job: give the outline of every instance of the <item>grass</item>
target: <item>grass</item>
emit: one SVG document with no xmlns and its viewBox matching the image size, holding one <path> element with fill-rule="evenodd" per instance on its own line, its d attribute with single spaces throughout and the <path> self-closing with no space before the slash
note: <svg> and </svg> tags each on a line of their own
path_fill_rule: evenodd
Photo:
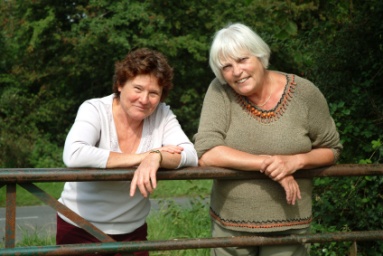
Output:
<svg viewBox="0 0 383 256">
<path fill-rule="evenodd" d="M 34 231 L 22 229 L 21 227 L 20 231 L 21 231 L 23 235 L 22 241 L 18 242 L 16 246 L 21 247 L 40 246 L 55 245 L 55 236 L 50 235 L 46 233 L 46 231 L 38 229 L 32 230 Z"/>
<path fill-rule="evenodd" d="M 201 198 L 196 198 L 191 200 L 191 204 L 189 207 L 185 207 L 178 204 L 171 200 L 160 201 L 160 210 L 157 212 L 152 212 L 147 219 L 148 225 L 148 239 L 152 241 L 161 240 L 186 239 L 187 238 L 206 238 L 210 237 L 210 220 L 208 212 L 208 203 Z M 166 251 L 151 252 L 150 255 L 160 255 L 193 256 L 199 255 L 204 256 L 210 255 L 210 249 L 190 249 L 188 250 Z"/>
</svg>

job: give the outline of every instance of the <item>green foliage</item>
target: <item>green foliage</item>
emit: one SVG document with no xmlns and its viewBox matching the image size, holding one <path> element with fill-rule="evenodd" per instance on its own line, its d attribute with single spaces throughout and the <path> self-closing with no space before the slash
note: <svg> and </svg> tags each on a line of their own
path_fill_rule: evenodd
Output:
<svg viewBox="0 0 383 256">
<path fill-rule="evenodd" d="M 364 177 L 343 178 L 333 181 L 320 179 L 316 181 L 315 196 L 316 200 L 313 211 L 316 223 L 325 227 L 329 227 L 333 226 L 337 230 L 343 230 L 346 228 L 353 231 L 368 230 L 379 230 L 383 225 L 383 177 L 377 176 L 366 176 Z M 363 242 L 359 244 L 366 252 L 372 248 L 374 243 Z M 358 251 L 362 251 L 361 247 Z M 382 253 L 383 251 L 378 251 Z"/>
<path fill-rule="evenodd" d="M 308 34 L 312 39 L 307 49 L 312 53 L 312 59 L 316 64 L 309 67 L 305 71 L 321 89 L 330 103 L 331 112 L 339 129 L 344 147 L 344 151 L 342 155 L 342 162 L 349 163 L 356 163 L 361 159 L 367 158 L 370 150 L 370 142 L 381 134 L 383 121 L 383 100 L 381 96 L 383 92 L 381 85 L 383 78 L 382 60 L 383 56 L 383 27 L 379 17 L 383 16 L 383 2 L 378 0 L 368 2 L 360 1 L 342 1 L 338 3 L 330 1 L 323 5 L 324 10 L 329 12 L 322 12 L 321 20 Z"/>
<path fill-rule="evenodd" d="M 383 225 L 383 176 L 363 176 L 361 177 L 342 177 L 341 179 L 327 178 L 319 178 L 315 180 L 315 187 L 314 192 L 315 200 L 313 210 L 315 222 L 314 229 L 318 232 L 337 230 L 353 231 L 370 230 L 380 230 Z M 383 241 L 367 241 L 358 243 L 358 252 L 362 255 L 383 255 Z M 371 156 L 367 159 L 361 160 L 359 164 L 366 164 L 381 163 L 383 152 L 383 145 L 380 138 L 371 142 Z M 335 251 L 339 252 L 344 250 L 350 244 L 346 244 L 314 245 L 318 250 Z"/>
<path fill-rule="evenodd" d="M 30 159 L 31 163 L 30 164 L 36 168 L 57 168 L 64 167 L 64 164 L 62 162 L 62 148 L 56 144 L 52 143 L 46 138 L 37 138 L 37 139 L 30 153 Z"/>
<path fill-rule="evenodd" d="M 367 3 L 362 1 L 327 1 L 319 6 L 320 19 L 317 25 L 307 32 L 307 45 L 305 49 L 311 53 L 310 62 L 314 64 L 306 67 L 304 73 L 312 79 L 324 93 L 329 102 L 330 111 L 339 130 L 344 148 L 341 158 L 341 163 L 382 163 L 382 146 L 381 142 L 383 93 L 381 85 L 383 78 L 382 62 L 383 44 L 383 27 L 379 19 L 383 14 L 383 3 L 379 1 L 371 1 Z M 324 178 L 316 179 L 314 193 L 315 199 L 313 211 L 315 220 L 314 229 L 318 232 L 338 230 L 379 230 L 383 225 L 381 219 L 383 209 L 382 176 L 375 177 L 368 176 L 336 179 Z M 324 255 L 346 255 L 350 244 L 340 244 L 332 244 L 314 245 L 315 251 L 320 251 Z M 379 241 L 358 243 L 358 255 L 382 255 L 383 243 Z"/>
<path fill-rule="evenodd" d="M 332 242 L 328 243 L 315 243 L 311 244 L 311 248 L 310 253 L 311 256 L 329 256 L 348 255 L 349 250 L 350 246 L 351 248 L 352 242 Z M 314 233 L 338 232 L 341 231 L 351 231 L 346 228 L 345 226 L 342 230 L 340 230 L 336 227 L 332 226 L 329 227 L 318 224 L 314 222 L 312 225 L 311 232 Z"/>
<path fill-rule="evenodd" d="M 382 144 L 383 137 L 377 140 L 373 140 L 371 143 L 371 147 L 373 152 L 369 158 L 365 160 L 361 160 L 360 163 L 382 163 L 383 161 L 383 142 Z"/>
</svg>

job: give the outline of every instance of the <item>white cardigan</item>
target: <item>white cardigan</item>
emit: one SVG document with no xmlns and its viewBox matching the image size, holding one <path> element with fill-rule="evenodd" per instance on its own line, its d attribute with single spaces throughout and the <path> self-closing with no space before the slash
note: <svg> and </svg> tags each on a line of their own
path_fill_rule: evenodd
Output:
<svg viewBox="0 0 383 256">
<path fill-rule="evenodd" d="M 66 182 L 59 201 L 106 233 L 111 234 L 122 234 L 129 233 L 143 225 L 150 210 L 150 202 L 148 198 L 144 198 L 138 190 L 133 198 L 129 196 L 130 186 L 130 181 L 99 181 L 97 182 Z M 118 140 L 112 112 L 112 106 L 114 94 L 102 98 L 87 100 L 80 107 L 76 119 L 66 138 L 63 155 L 64 162 L 67 167 L 78 168 L 84 167 L 97 168 L 105 168 L 110 152 L 121 152 L 118 144 Z M 176 117 L 167 105 L 160 103 L 154 113 L 145 119 L 143 129 L 141 141 L 136 153 L 144 153 L 154 148 L 158 148 L 164 145 L 178 145 L 182 147 L 181 160 L 178 168 L 198 165 L 198 157 L 193 145 L 183 131 Z M 70 220 L 59 214 L 61 218 L 72 224 Z"/>
</svg>

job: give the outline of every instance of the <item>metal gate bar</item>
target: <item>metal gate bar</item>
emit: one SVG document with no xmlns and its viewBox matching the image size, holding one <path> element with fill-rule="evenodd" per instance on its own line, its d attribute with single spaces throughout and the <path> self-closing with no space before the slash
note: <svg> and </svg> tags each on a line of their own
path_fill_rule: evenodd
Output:
<svg viewBox="0 0 383 256">
<path fill-rule="evenodd" d="M 82 169 L 68 168 L 4 168 L 0 170 L 0 183 L 46 182 L 73 181 L 94 181 L 107 180 L 111 181 L 116 180 L 132 180 L 135 168 L 117 169 L 95 169 L 86 168 Z M 160 170 L 157 174 L 157 180 L 178 180 L 201 179 L 269 179 L 267 176 L 257 171 L 241 171 L 215 167 L 186 167 L 178 170 Z M 327 167 L 305 170 L 299 170 L 294 173 L 294 177 L 299 178 L 330 177 L 357 176 L 366 176 L 383 175 L 383 164 L 340 164 Z"/>
<path fill-rule="evenodd" d="M 102 242 L 114 242 L 116 241 L 104 233 L 92 224 L 70 209 L 56 200 L 56 199 L 42 190 L 34 184 L 23 184 L 22 182 L 21 186 L 29 192 L 46 204 L 50 206 L 57 211 L 61 213 L 79 226 L 86 231 Z"/>
<path fill-rule="evenodd" d="M 16 214 L 16 184 L 10 184 L 6 186 L 6 219 L 5 238 L 6 244 L 5 242 L 5 247 L 8 248 L 13 248 L 15 244 L 15 236 Z"/>
<path fill-rule="evenodd" d="M 294 235 L 282 237 L 271 237 L 251 236 L 231 237 L 209 238 L 187 239 L 165 240 L 153 241 L 131 242 L 97 243 L 99 244 L 83 244 L 59 246 L 29 247 L 22 247 L 4 250 L 0 250 L 0 256 L 12 256 L 16 255 L 21 256 L 64 255 L 83 255 L 89 253 L 118 253 L 138 251 L 159 251 L 172 250 L 197 249 L 223 247 L 242 247 L 266 245 L 282 245 L 293 244 L 316 243 L 354 241 L 383 240 L 383 230 L 378 230 L 374 231 L 341 232 L 301 235 Z"/>
</svg>

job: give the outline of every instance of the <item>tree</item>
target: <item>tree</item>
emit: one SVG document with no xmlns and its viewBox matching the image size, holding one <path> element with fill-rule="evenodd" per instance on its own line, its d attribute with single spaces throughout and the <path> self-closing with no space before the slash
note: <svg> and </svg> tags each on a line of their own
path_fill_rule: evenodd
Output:
<svg viewBox="0 0 383 256">
<path fill-rule="evenodd" d="M 330 109 L 338 127 L 344 147 L 341 162 L 346 163 L 382 163 L 383 147 L 381 143 L 383 123 L 383 90 L 381 86 L 383 79 L 383 27 L 380 20 L 383 14 L 383 1 L 342 1 L 338 2 L 324 1 L 321 6 L 322 10 L 321 20 L 315 28 L 308 32 L 311 38 L 321 38 L 321 40 L 311 40 L 309 44 L 311 49 L 313 64 L 306 71 L 316 82 L 325 94 L 330 104 Z M 383 177 L 359 177 L 338 179 L 335 183 L 325 178 L 316 180 L 315 192 L 317 201 L 314 205 L 315 221 L 322 227 L 334 228 L 336 230 L 367 230 L 380 229 L 383 224 L 381 217 L 383 213 L 382 205 Z M 381 255 L 383 251 L 383 243 L 376 241 L 358 243 L 358 252 L 362 255 Z M 354 210 L 364 208 L 362 212 Z M 339 246 L 336 252 L 341 252 Z"/>
<path fill-rule="evenodd" d="M 319 26 L 310 31 L 313 37 L 322 38 L 322 40 L 311 41 L 314 63 L 306 72 L 310 74 L 328 98 L 332 114 L 336 120 L 344 146 L 343 161 L 348 163 L 357 162 L 361 159 L 368 158 L 372 150 L 370 141 L 382 138 L 381 131 L 383 127 L 383 102 L 382 98 L 383 90 L 381 86 L 383 79 L 382 59 L 383 55 L 383 29 L 380 19 L 383 13 L 383 3 L 379 1 L 342 1 L 343 5 L 337 3 L 338 12 L 327 12 Z M 326 8 L 334 8 L 328 2 Z"/>
</svg>

